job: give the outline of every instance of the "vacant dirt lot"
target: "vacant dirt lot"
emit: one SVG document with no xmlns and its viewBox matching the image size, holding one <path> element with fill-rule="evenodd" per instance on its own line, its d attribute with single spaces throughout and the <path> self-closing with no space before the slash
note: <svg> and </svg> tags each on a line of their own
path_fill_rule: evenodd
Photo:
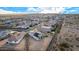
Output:
<svg viewBox="0 0 79 59">
<path fill-rule="evenodd" d="M 78 20 L 79 15 L 72 15 L 69 17 L 64 19 L 64 22 L 62 28 L 60 32 L 60 34 L 58 34 L 57 41 L 58 46 L 58 50 L 69 50 L 67 51 L 74 50 L 72 51 L 77 50 L 79 50 L 79 18 Z M 64 46 L 60 46 L 61 44 L 65 44 L 64 43 L 66 44 Z M 68 45 L 68 47 L 63 47 L 66 45 Z"/>
</svg>

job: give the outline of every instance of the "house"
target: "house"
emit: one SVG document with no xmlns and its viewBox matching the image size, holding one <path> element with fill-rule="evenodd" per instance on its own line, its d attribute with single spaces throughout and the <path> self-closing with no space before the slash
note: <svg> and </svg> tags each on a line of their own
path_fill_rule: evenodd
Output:
<svg viewBox="0 0 79 59">
<path fill-rule="evenodd" d="M 8 19 L 4 21 L 5 26 L 9 27 L 13 27 L 11 26 L 15 25 L 15 21 L 13 20 L 8 20 Z"/>
<path fill-rule="evenodd" d="M 32 25 L 40 24 L 39 23 L 39 19 L 37 17 L 36 19 L 32 19 L 31 21 Z"/>
<path fill-rule="evenodd" d="M 8 37 L 7 43 L 12 44 L 16 44 L 20 43 L 23 38 L 25 35 L 25 33 L 23 32 L 18 32 L 14 33 L 12 35 L 12 32 L 9 38 Z"/>
<path fill-rule="evenodd" d="M 52 26 L 53 25 L 54 26 L 57 22 L 57 20 L 54 20 L 50 19 L 49 23 L 48 21 L 48 26 Z"/>
<path fill-rule="evenodd" d="M 16 27 L 19 28 L 25 28 L 30 27 L 26 24 L 20 24 Z"/>
<path fill-rule="evenodd" d="M 0 30 L 0 40 L 5 39 L 7 36 L 8 38 L 9 32 L 7 30 Z"/>
<path fill-rule="evenodd" d="M 30 36 L 36 40 L 41 40 L 43 36 L 44 35 L 40 32 L 34 32 L 32 31 L 28 33 Z"/>
<path fill-rule="evenodd" d="M 28 28 L 30 26 L 25 22 L 27 21 L 22 21 L 17 23 L 17 28 Z"/>
<path fill-rule="evenodd" d="M 50 31 L 56 27 L 54 26 L 58 23 L 57 22 L 56 20 L 49 19 L 49 21 L 41 23 L 41 24 L 38 28 L 39 31 L 44 32 L 52 32 Z"/>
<path fill-rule="evenodd" d="M 41 26 L 41 28 L 39 30 L 42 32 L 50 32 L 52 27 L 50 26 Z"/>
</svg>

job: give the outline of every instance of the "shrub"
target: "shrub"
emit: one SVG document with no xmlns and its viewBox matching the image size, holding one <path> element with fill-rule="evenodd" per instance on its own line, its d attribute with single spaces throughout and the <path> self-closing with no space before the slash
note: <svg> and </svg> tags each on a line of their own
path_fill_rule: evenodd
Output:
<svg viewBox="0 0 79 59">
<path fill-rule="evenodd" d="M 62 43 L 58 46 L 65 48 L 69 48 L 69 44 L 67 43 Z"/>
</svg>

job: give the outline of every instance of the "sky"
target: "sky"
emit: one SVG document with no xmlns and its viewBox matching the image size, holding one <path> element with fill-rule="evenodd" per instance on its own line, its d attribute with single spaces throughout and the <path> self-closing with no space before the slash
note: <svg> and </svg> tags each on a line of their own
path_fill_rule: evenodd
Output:
<svg viewBox="0 0 79 59">
<path fill-rule="evenodd" d="M 60 14 L 58 13 L 65 14 L 79 14 L 79 7 L 0 7 L 0 14 L 21 14 L 22 12 L 22 14 L 35 13 L 57 13 Z"/>
</svg>

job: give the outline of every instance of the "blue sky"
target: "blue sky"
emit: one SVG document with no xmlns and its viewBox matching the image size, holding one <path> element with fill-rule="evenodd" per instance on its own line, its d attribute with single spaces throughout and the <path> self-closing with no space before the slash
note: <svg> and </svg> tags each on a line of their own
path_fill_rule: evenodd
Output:
<svg viewBox="0 0 79 59">
<path fill-rule="evenodd" d="M 79 14 L 79 7 L 66 7 L 64 11 L 65 14 Z"/>
<path fill-rule="evenodd" d="M 0 9 L 2 9 L 8 11 L 20 12 L 25 12 L 26 10 L 26 8 L 24 7 L 0 7 Z"/>
<path fill-rule="evenodd" d="M 14 13 L 57 13 L 70 14 L 79 14 L 79 7 L 0 7 L 0 12 L 1 14 Z"/>
</svg>

